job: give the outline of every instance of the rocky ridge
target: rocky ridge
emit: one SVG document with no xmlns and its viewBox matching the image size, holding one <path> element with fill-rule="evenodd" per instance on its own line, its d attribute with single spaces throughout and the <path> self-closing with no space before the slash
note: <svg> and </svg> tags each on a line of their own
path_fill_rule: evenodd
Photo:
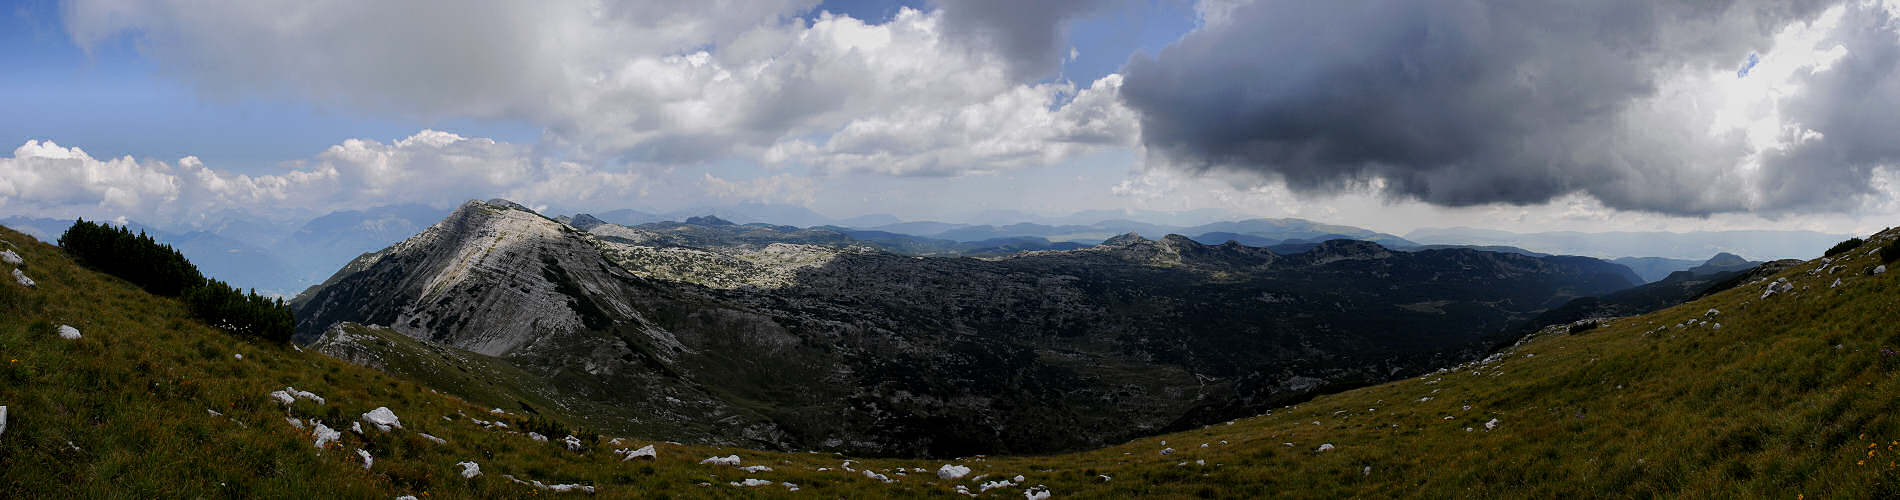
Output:
<svg viewBox="0 0 1900 500">
<path fill-rule="evenodd" d="M 310 341 L 340 321 L 382 325 L 410 337 L 502 358 L 559 389 L 568 406 L 616 409 L 620 423 L 700 441 L 780 448 L 820 448 L 898 455 L 1036 452 L 1083 448 L 1247 414 L 1330 390 L 1382 381 L 1471 358 L 1509 340 L 1504 327 L 1569 299 L 1628 287 L 1628 270 L 1593 259 L 1531 256 L 1460 249 L 1396 252 L 1366 242 L 1332 241 L 1301 254 L 1283 255 L 1239 244 L 1205 245 L 1177 235 L 1152 240 L 1129 234 L 1086 249 L 1022 253 L 998 258 L 923 258 L 882 252 L 843 240 L 824 244 L 775 242 L 805 229 L 697 223 L 676 230 L 596 224 L 586 231 L 501 201 L 471 202 L 414 238 L 358 260 L 298 300 L 300 341 Z"/>
</svg>

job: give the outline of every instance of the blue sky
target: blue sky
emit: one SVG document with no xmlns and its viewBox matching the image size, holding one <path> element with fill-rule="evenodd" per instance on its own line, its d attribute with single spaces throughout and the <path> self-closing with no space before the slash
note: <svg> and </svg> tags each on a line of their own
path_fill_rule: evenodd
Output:
<svg viewBox="0 0 1900 500">
<path fill-rule="evenodd" d="M 263 172 L 276 162 L 307 157 L 352 136 L 388 139 L 406 136 L 427 127 L 517 142 L 534 142 L 540 128 L 526 123 L 451 119 L 430 121 L 389 117 L 347 109 L 327 109 L 297 98 L 249 96 L 241 97 L 200 93 L 188 83 L 167 76 L 158 65 L 142 57 L 130 37 L 118 37 L 88 52 L 79 48 L 65 31 L 56 1 L 28 0 L 10 4 L 0 30 L 0 65 L 11 69 L 0 81 L 0 92 L 21 98 L 0 101 L 0 116 L 15 117 L 0 121 L 0 142 L 12 147 L 30 139 L 51 140 L 65 145 L 82 147 L 95 157 L 123 156 L 172 159 L 195 155 L 212 164 L 246 172 Z"/>
<path fill-rule="evenodd" d="M 96 157 L 129 155 L 140 158 L 199 157 L 208 163 L 243 172 L 267 172 L 274 163 L 305 158 L 347 138 L 394 139 L 428 128 L 516 143 L 534 143 L 542 132 L 537 125 L 521 121 L 448 118 L 429 120 L 326 106 L 295 97 L 262 95 L 231 96 L 201 92 L 140 55 L 132 37 L 117 37 L 89 52 L 80 48 L 66 32 L 56 0 L 14 0 L 0 26 L 0 65 L 15 69 L 0 82 L 0 93 L 31 98 L 0 101 L 0 115 L 17 117 L 0 122 L 0 143 L 16 145 L 35 138 L 83 148 Z M 1064 63 L 1059 78 L 1087 82 L 1116 71 L 1134 51 L 1155 52 L 1193 27 L 1195 13 L 1187 1 L 1142 1 L 1076 21 L 1069 32 L 1080 57 Z M 902 8 L 929 9 L 929 3 L 920 1 L 829 0 L 804 14 L 808 21 L 824 10 L 876 23 L 886 22 Z"/>
</svg>

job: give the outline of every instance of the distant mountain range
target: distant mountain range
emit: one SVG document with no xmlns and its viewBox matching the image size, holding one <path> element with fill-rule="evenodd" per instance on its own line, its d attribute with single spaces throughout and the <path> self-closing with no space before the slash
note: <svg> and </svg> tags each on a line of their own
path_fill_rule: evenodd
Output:
<svg viewBox="0 0 1900 500">
<path fill-rule="evenodd" d="M 972 221 L 1012 221 L 995 225 L 903 220 L 885 214 L 835 219 L 795 205 L 739 204 L 662 212 L 648 212 L 626 209 L 585 215 L 600 222 L 635 227 L 708 217 L 737 224 L 812 229 L 813 238 L 826 231 L 885 251 L 907 255 L 995 257 L 1023 251 L 1068 250 L 1089 247 L 1120 234 L 1181 234 L 1199 243 L 1215 245 L 1230 241 L 1283 254 L 1302 253 L 1334 238 L 1371 241 L 1396 251 L 1463 248 L 1514 253 L 1530 256 L 1581 255 L 1608 258 L 1633 270 L 1645 282 L 1655 282 L 1674 272 L 1701 265 L 1707 255 L 1725 252 L 1768 257 L 1815 254 L 1845 236 L 1799 231 L 1746 231 L 1699 233 L 1518 233 L 1463 228 L 1415 230 L 1404 237 L 1360 228 L 1295 219 L 1206 220 L 1231 215 L 1211 210 L 1176 213 L 1100 210 L 1050 217 L 1010 211 L 985 211 L 963 218 Z M 189 229 L 180 230 L 128 221 L 128 225 L 180 249 L 211 276 L 241 287 L 287 296 L 318 283 L 345 262 L 411 236 L 447 214 L 448 210 L 413 203 L 335 212 L 304 221 L 285 221 L 237 211 L 209 214 Z M 0 222 L 51 242 L 70 224 L 70 219 L 10 217 Z"/>
<path fill-rule="evenodd" d="M 339 211 L 301 223 L 282 223 L 227 214 L 230 218 L 203 230 L 171 231 L 130 220 L 122 224 L 134 230 L 146 232 L 162 243 L 174 246 L 209 276 L 242 288 L 256 289 L 262 293 L 289 296 L 320 282 L 337 268 L 364 253 L 376 250 L 415 234 L 449 212 L 421 205 L 395 205 L 361 210 Z M 54 242 L 74 222 L 69 219 L 10 217 L 0 220 L 0 224 L 15 228 L 45 242 Z"/>
<path fill-rule="evenodd" d="M 1758 258 L 1777 259 L 1816 255 L 1850 236 L 1809 231 L 1730 231 L 1673 233 L 1669 232 L 1604 232 L 1598 233 L 1568 232 L 1515 233 L 1503 231 L 1457 227 L 1453 228 L 1422 228 L 1407 233 L 1404 238 L 1423 244 L 1508 245 L 1546 253 L 1589 256 L 1605 258 L 1626 257 L 1654 257 L 1697 261 L 1718 253 L 1728 252 Z M 1655 276 L 1653 269 L 1644 276 Z"/>
</svg>

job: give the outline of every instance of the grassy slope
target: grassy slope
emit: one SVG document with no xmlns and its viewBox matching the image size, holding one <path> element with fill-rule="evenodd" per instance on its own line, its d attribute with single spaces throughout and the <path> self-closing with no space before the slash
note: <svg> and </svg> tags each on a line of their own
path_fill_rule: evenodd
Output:
<svg viewBox="0 0 1900 500">
<path fill-rule="evenodd" d="M 1808 275 L 1813 263 L 1786 272 L 1797 292 L 1759 300 L 1760 285 L 1743 286 L 1696 302 L 1577 334 L 1540 336 L 1510 351 L 1500 362 L 1328 396 L 1262 417 L 1080 453 L 1045 457 L 994 457 L 957 460 L 992 479 L 1020 474 L 1062 496 L 1258 497 L 1263 495 L 1548 497 L 1562 494 L 1731 496 L 1892 497 L 1899 495 L 1900 375 L 1877 351 L 1900 344 L 1900 273 L 1866 277 L 1871 246 L 1856 250 L 1842 274 Z M 0 297 L 0 403 L 10 408 L 0 443 L 0 497 L 123 496 L 389 497 L 397 495 L 512 497 L 531 491 L 500 476 L 597 485 L 602 496 L 730 496 L 742 493 L 819 497 L 950 496 L 950 482 L 915 472 L 888 486 L 839 469 L 842 458 L 829 454 L 775 453 L 660 444 L 657 462 L 621 462 L 596 442 L 585 455 L 474 425 L 457 412 L 487 419 L 484 408 L 318 354 L 249 343 L 193 323 L 176 301 L 151 297 L 122 282 L 78 268 L 52 248 L 0 229 L 0 239 L 16 243 L 40 289 Z M 384 405 L 403 418 L 407 431 L 346 436 L 341 447 L 320 450 L 283 420 L 287 411 L 264 395 L 288 384 L 323 395 L 328 406 L 299 401 L 290 414 L 336 421 Z M 777 470 L 755 474 L 695 463 L 707 456 L 734 454 Z M 859 460 L 854 469 L 937 468 L 943 460 Z M 797 483 L 797 494 L 776 485 L 744 490 L 725 483 L 749 477 Z M 1722 327 L 1667 328 L 1714 307 Z M 479 461 L 485 475 L 464 481 L 454 462 Z M 61 341 L 51 330 L 70 323 L 86 333 L 80 341 Z M 368 447 L 377 462 L 366 472 L 353 452 Z M 984 494 L 990 498 L 1018 498 L 1023 485 Z M 421 440 L 416 431 L 446 438 L 446 446 Z M 1179 452 L 1162 457 L 1163 440 Z"/>
</svg>

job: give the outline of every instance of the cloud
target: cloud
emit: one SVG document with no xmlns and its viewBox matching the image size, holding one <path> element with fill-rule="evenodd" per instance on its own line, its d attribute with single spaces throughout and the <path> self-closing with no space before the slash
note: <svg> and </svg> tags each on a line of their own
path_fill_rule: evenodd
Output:
<svg viewBox="0 0 1900 500">
<path fill-rule="evenodd" d="M 732 201 L 770 203 L 787 203 L 801 205 L 808 205 L 814 201 L 818 188 L 817 182 L 811 178 L 780 174 L 773 176 L 742 180 L 729 180 L 706 173 L 702 177 L 701 185 L 709 196 L 724 201 Z"/>
<path fill-rule="evenodd" d="M 127 216 L 149 223 L 193 223 L 206 214 L 235 209 L 297 210 L 315 213 L 400 203 L 421 203 L 448 207 L 470 198 L 500 196 L 531 204 L 609 203 L 642 195 L 644 175 L 637 171 L 614 171 L 536 155 L 531 147 L 426 130 L 388 144 L 366 139 L 349 139 L 310 158 L 287 164 L 281 173 L 253 176 L 214 170 L 193 156 L 170 162 L 130 158 L 95 159 L 79 148 L 66 148 L 51 142 L 28 141 L 7 157 L 0 157 L 0 207 L 14 213 L 107 218 Z"/>
<path fill-rule="evenodd" d="M 1062 38 L 1068 22 L 1109 6 L 1114 0 L 1043 0 L 1035 1 L 1001 0 L 956 0 L 941 3 L 941 10 L 945 13 L 944 30 L 951 37 L 1000 54 L 1011 62 L 1011 74 L 1019 79 L 1037 79 L 1054 73 L 1063 59 Z"/>
<path fill-rule="evenodd" d="M 884 124 L 979 113 L 990 122 L 1022 122 L 1054 117 L 1088 118 L 1078 113 L 1050 113 L 1076 91 L 1063 83 L 1022 84 L 1015 78 L 1029 67 L 1053 68 L 1063 21 L 1101 2 L 1036 2 L 1027 17 L 991 28 L 969 24 L 998 16 L 997 5 L 963 2 L 928 12 L 905 8 L 881 25 L 831 13 L 800 19 L 815 3 L 808 0 L 673 2 L 407 2 L 391 5 L 326 0 L 246 2 L 208 10 L 195 1 L 72 0 L 63 11 L 69 34 L 85 48 L 127 37 L 166 74 L 192 83 L 211 96 L 286 96 L 381 115 L 516 120 L 543 126 L 547 142 L 579 149 L 576 157 L 682 164 L 737 158 L 757 160 L 785 142 L 817 140 Z M 978 154 L 956 158 L 956 164 L 922 157 L 901 162 L 935 167 L 882 169 L 894 173 L 983 170 L 1030 164 L 1008 156 Z M 851 153 L 904 157 L 902 145 L 858 142 Z M 1073 150 L 1075 144 L 1050 135 L 1056 149 Z M 960 142 L 981 145 L 986 139 L 973 136 Z M 1090 125 L 1055 123 L 1071 129 Z"/>
<path fill-rule="evenodd" d="M 1137 133 L 1136 117 L 1117 97 L 1122 81 L 1120 75 L 1110 74 L 1079 91 L 1070 83 L 1053 83 L 1019 87 L 989 99 L 952 107 L 917 108 L 854 120 L 819 144 L 801 140 L 781 141 L 763 157 L 771 163 L 793 162 L 809 165 L 822 172 L 873 172 L 897 175 L 947 175 L 1051 164 L 1095 150 L 1130 146 Z"/>
<path fill-rule="evenodd" d="M 1739 211 L 1836 210 L 1862 202 L 1870 166 L 1893 161 L 1880 146 L 1900 117 L 1859 108 L 1804 105 L 1866 95 L 1836 93 L 1853 88 L 1896 95 L 1879 59 L 1896 45 L 1895 27 L 1879 7 L 1808 2 L 1667 2 L 1625 1 L 1545 4 L 1494 0 L 1442 0 L 1374 3 L 1261 0 L 1252 3 L 1218 2 L 1202 6 L 1203 26 L 1152 57 L 1137 56 L 1125 69 L 1121 97 L 1140 117 L 1141 141 L 1154 165 L 1191 172 L 1238 172 L 1258 183 L 1281 182 L 1297 192 L 1323 193 L 1375 188 L 1390 195 L 1439 205 L 1536 204 L 1574 193 L 1586 194 L 1615 209 L 1694 215 Z M 1847 52 L 1831 69 L 1818 61 L 1838 42 Z M 1759 53 L 1758 65 L 1737 79 L 1737 62 Z M 1766 126 L 1747 117 L 1771 115 L 1788 109 Z M 1832 16 L 1839 25 L 1808 21 Z M 1782 66 L 1779 80 L 1764 73 Z"/>
</svg>

